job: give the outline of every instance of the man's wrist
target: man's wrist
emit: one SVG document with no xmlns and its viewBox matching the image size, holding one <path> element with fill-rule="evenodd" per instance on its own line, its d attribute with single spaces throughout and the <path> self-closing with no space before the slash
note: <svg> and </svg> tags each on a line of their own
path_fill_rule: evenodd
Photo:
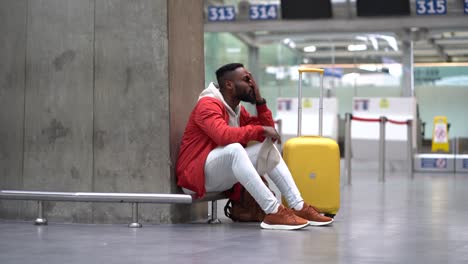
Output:
<svg viewBox="0 0 468 264">
<path fill-rule="evenodd" d="M 257 106 L 266 104 L 266 100 L 263 98 L 259 99 L 261 100 L 256 100 L 256 104 Z"/>
</svg>

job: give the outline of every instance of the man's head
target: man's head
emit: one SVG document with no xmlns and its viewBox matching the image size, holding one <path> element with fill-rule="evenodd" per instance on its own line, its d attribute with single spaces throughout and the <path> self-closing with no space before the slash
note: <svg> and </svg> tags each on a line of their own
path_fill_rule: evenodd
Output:
<svg viewBox="0 0 468 264">
<path fill-rule="evenodd" d="M 256 101 L 253 84 L 251 80 L 251 74 L 244 68 L 243 64 L 239 63 L 231 63 L 225 65 L 221 67 L 216 71 L 216 75 L 218 83 L 220 90 L 224 97 L 232 97 L 237 100 L 246 102 L 255 103 Z"/>
</svg>

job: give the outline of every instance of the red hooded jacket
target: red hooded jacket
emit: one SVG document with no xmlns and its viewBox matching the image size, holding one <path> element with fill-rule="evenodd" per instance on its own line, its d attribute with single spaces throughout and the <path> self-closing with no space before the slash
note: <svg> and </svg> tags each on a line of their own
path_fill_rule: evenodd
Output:
<svg viewBox="0 0 468 264">
<path fill-rule="evenodd" d="M 272 115 L 266 104 L 257 106 L 257 116 L 251 116 L 241 104 L 239 127 L 231 127 L 228 125 L 229 119 L 229 115 L 223 102 L 218 99 L 211 97 L 202 97 L 194 108 L 190 116 L 182 139 L 176 167 L 177 183 L 179 186 L 195 192 L 198 199 L 204 196 L 206 192 L 205 187 L 204 165 L 208 155 L 212 150 L 219 146 L 225 146 L 232 143 L 239 143 L 246 147 L 248 142 L 253 140 L 260 141 L 264 140 L 263 133 L 264 131 L 263 126 L 274 126 Z"/>
</svg>

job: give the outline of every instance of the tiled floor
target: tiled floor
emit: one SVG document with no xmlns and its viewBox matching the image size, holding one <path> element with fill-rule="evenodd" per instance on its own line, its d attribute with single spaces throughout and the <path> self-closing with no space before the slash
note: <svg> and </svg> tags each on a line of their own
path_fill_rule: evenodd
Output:
<svg viewBox="0 0 468 264">
<path fill-rule="evenodd" d="M 0 264 L 21 263 L 174 263 L 324 263 L 468 263 L 468 174 L 416 174 L 414 180 L 409 180 L 406 175 L 387 175 L 386 183 L 378 183 L 376 174 L 353 174 L 353 185 L 342 187 L 342 207 L 331 227 L 311 227 L 297 231 L 277 231 L 261 230 L 257 224 L 236 224 L 226 220 L 220 225 L 195 224 L 175 225 L 146 225 L 141 229 L 130 229 L 120 225 L 92 225 L 51 223 L 47 226 L 37 227 L 30 223 L 5 221 L 0 222 Z"/>
</svg>

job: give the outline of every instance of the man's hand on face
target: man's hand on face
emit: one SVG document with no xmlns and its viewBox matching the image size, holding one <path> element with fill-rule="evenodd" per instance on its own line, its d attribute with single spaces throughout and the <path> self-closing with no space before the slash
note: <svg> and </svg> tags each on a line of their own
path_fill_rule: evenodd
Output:
<svg viewBox="0 0 468 264">
<path fill-rule="evenodd" d="M 253 86 L 255 97 L 256 102 L 259 102 L 263 100 L 262 96 L 261 95 L 258 87 L 255 80 L 254 79 L 251 73 L 249 71 L 250 84 L 252 88 Z"/>
<path fill-rule="evenodd" d="M 271 138 L 273 142 L 278 142 L 276 143 L 281 144 L 281 138 L 280 136 L 274 127 L 267 126 L 263 126 L 264 130 L 264 134 L 262 134 L 266 137 L 270 137 Z"/>
</svg>

